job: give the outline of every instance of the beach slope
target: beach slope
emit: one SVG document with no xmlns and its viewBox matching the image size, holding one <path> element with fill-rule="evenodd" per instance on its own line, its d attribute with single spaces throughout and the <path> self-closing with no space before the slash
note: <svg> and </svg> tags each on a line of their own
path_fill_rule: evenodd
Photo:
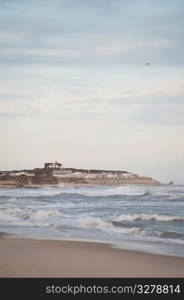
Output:
<svg viewBox="0 0 184 300">
<path fill-rule="evenodd" d="M 67 241 L 43 240 L 37 240 L 10 238 L 2 238 L 0 240 L 0 277 L 86 277 L 184 277 L 184 258 L 180 258 L 142 253 L 127 250 L 113 249 L 110 245 L 106 244 L 89 242 Z"/>
</svg>

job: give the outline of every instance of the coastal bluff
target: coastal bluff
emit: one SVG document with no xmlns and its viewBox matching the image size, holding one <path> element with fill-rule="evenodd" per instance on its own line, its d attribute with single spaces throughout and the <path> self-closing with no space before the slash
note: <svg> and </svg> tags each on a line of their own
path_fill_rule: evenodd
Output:
<svg viewBox="0 0 184 300">
<path fill-rule="evenodd" d="M 0 171 L 0 187 L 24 187 L 51 185 L 90 185 L 116 185 L 131 184 L 154 185 L 160 185 L 160 182 L 155 180 L 150 177 L 140 176 L 131 172 L 126 171 L 114 170 L 83 169 L 69 168 L 63 168 L 61 163 L 55 162 L 53 163 L 45 163 L 43 168 L 37 168 L 29 170 L 20 170 L 4 171 Z"/>
</svg>

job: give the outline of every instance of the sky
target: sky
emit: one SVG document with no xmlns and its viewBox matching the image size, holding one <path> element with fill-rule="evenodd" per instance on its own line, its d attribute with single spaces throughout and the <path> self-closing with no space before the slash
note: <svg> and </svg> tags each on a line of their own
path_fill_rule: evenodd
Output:
<svg viewBox="0 0 184 300">
<path fill-rule="evenodd" d="M 45 162 L 59 161 L 66 167 L 127 170 L 143 176 L 149 176 L 161 181 L 184 181 L 184 32 L 184 0 L 66 0 L 0 0 L 0 164 L 0 170 L 42 167 Z"/>
</svg>

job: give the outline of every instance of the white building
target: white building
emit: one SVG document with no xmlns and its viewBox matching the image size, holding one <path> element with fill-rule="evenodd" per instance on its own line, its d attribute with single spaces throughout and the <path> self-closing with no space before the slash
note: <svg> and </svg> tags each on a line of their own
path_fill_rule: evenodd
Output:
<svg viewBox="0 0 184 300">
<path fill-rule="evenodd" d="M 18 171 L 16 172 L 12 172 L 8 174 L 11 176 L 35 176 L 35 174 L 30 172 Z"/>
<path fill-rule="evenodd" d="M 131 173 L 124 173 L 123 175 L 122 173 L 122 178 L 127 179 L 133 179 L 134 177 L 135 176 Z"/>
<path fill-rule="evenodd" d="M 71 175 L 71 170 L 65 170 L 59 169 L 61 170 L 53 170 L 52 173 L 53 177 L 62 178 L 66 177 L 70 177 Z"/>
</svg>

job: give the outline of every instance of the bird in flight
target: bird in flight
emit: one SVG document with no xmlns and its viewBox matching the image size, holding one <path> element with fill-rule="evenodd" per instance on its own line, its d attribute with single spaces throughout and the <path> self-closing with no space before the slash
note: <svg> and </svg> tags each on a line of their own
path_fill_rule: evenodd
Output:
<svg viewBox="0 0 184 300">
<path fill-rule="evenodd" d="M 146 67 L 147 66 L 151 64 L 148 62 L 145 63 Z"/>
</svg>

